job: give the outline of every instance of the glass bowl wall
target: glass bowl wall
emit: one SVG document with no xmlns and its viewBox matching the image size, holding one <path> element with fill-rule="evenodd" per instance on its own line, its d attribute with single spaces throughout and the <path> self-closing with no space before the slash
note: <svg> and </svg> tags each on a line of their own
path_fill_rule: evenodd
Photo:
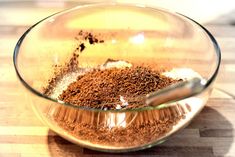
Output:
<svg viewBox="0 0 235 157">
<path fill-rule="evenodd" d="M 212 84 L 217 74 L 220 62 L 220 52 L 217 44 L 211 34 L 200 25 L 194 21 L 182 15 L 155 8 L 144 7 L 115 4 L 79 6 L 53 15 L 48 17 L 34 25 L 21 37 L 16 46 L 14 54 L 14 62 L 17 73 L 20 79 L 31 95 L 33 108 L 39 117 L 53 130 L 68 140 L 80 145 L 93 149 L 103 151 L 120 152 L 143 149 L 162 142 L 171 135 L 187 125 L 203 107 L 208 99 L 212 88 Z M 191 70 L 197 73 L 206 81 L 205 90 L 200 94 L 187 99 L 172 103 L 172 107 L 163 109 L 151 108 L 142 108 L 137 110 L 117 111 L 91 110 L 93 109 L 75 107 L 69 104 L 64 104 L 43 94 L 43 88 L 53 76 L 53 68 L 55 65 L 62 64 L 68 61 L 81 43 L 78 38 L 80 32 L 91 33 L 103 41 L 97 44 L 90 44 L 89 41 L 84 41 L 85 47 L 84 51 L 79 54 L 79 68 L 94 68 L 102 64 L 108 59 L 122 60 L 127 61 L 135 65 L 142 65 L 151 67 L 153 69 L 162 69 L 166 70 L 179 69 L 184 69 L 179 75 L 183 77 L 190 75 L 189 71 Z M 55 119 L 69 123 L 86 124 L 98 128 L 109 128 L 111 137 L 115 139 L 115 134 L 111 130 L 116 127 L 121 128 L 125 131 L 132 125 L 143 125 L 157 121 L 165 121 L 172 117 L 179 117 L 184 117 L 173 126 L 171 126 L 170 131 L 159 137 L 155 136 L 154 132 L 150 138 L 141 142 L 134 139 L 132 144 L 125 141 L 126 136 L 116 144 L 115 142 L 105 142 L 105 138 L 100 142 L 95 142 L 88 138 L 83 138 L 70 133 L 65 127 L 61 127 Z M 69 127 L 75 127 L 71 125 Z"/>
</svg>

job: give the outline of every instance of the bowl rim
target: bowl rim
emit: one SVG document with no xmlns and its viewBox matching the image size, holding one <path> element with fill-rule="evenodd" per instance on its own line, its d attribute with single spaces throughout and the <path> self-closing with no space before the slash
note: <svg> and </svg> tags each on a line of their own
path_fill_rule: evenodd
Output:
<svg viewBox="0 0 235 157">
<path fill-rule="evenodd" d="M 56 15 L 58 15 L 78 9 L 83 8 L 95 7 L 104 6 L 121 6 L 128 7 L 143 8 L 170 13 L 174 15 L 178 15 L 179 17 L 183 17 L 187 19 L 197 25 L 200 29 L 204 31 L 205 33 L 209 38 L 213 45 L 215 52 L 217 56 L 217 62 L 216 67 L 212 75 L 206 82 L 203 91 L 211 85 L 215 79 L 218 73 L 221 62 L 221 51 L 219 46 L 216 40 L 210 32 L 204 27 L 196 21 L 189 17 L 180 13 L 174 11 L 159 7 L 152 7 L 145 5 L 120 3 L 116 3 L 112 2 L 114 3 L 98 3 L 81 5 L 71 8 L 57 12 L 44 18 L 33 25 L 27 29 L 19 39 L 16 44 L 14 49 L 13 58 L 13 62 L 14 66 L 17 76 L 20 81 L 29 91 L 38 96 L 53 102 L 78 109 L 89 110 L 105 112 L 118 112 L 135 111 L 139 111 L 157 109 L 162 109 L 163 107 L 162 105 L 156 106 L 147 106 L 139 108 L 128 109 L 122 108 L 124 109 L 107 110 L 94 108 L 83 106 L 78 106 L 55 99 L 43 94 L 29 85 L 23 78 L 18 70 L 17 57 L 20 51 L 19 52 L 22 42 L 23 42 L 25 37 L 29 34 L 31 30 L 39 24 Z"/>
</svg>

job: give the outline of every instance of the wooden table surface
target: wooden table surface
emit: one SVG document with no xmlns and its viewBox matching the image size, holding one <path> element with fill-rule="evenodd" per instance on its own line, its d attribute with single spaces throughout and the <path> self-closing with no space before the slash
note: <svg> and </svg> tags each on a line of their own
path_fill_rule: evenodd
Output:
<svg viewBox="0 0 235 157">
<path fill-rule="evenodd" d="M 193 121 L 189 126 L 163 144 L 143 151 L 121 154 L 108 154 L 85 149 L 66 141 L 57 135 L 46 126 L 40 122 L 32 111 L 27 94 L 18 80 L 16 76 L 12 61 L 13 50 L 17 41 L 24 31 L 31 25 L 41 19 L 55 12 L 74 6 L 81 4 L 77 2 L 45 2 L 36 1 L 34 2 L 23 2 L 1 1 L 0 4 L 0 156 L 15 157 L 60 156 L 152 156 L 203 156 L 207 157 L 214 156 L 235 156 L 235 98 L 235 27 L 234 12 L 230 14 L 228 13 L 206 23 L 203 24 L 216 38 L 222 50 L 222 62 L 219 74 L 216 81 L 214 90 L 207 104 L 203 110 Z"/>
</svg>

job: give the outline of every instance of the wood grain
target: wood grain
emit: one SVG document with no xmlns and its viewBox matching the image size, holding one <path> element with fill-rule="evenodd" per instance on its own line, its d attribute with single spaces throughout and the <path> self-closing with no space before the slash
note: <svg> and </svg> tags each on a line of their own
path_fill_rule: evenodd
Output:
<svg viewBox="0 0 235 157">
<path fill-rule="evenodd" d="M 215 88 L 208 103 L 202 111 L 192 122 L 188 127 L 182 130 L 164 143 L 158 146 L 146 150 L 128 153 L 116 154 L 111 154 L 99 152 L 79 147 L 65 140 L 53 132 L 46 126 L 40 122 L 33 112 L 30 106 L 30 102 L 27 93 L 17 79 L 13 66 L 12 60 L 12 56 L 15 44 L 24 31 L 31 25 L 41 19 L 53 13 L 79 4 L 88 2 L 82 1 L 79 3 L 70 1 L 58 3 L 53 2 L 49 3 L 37 1 L 31 2 L 22 2 L 0 1 L 0 94 L 0 157 L 30 157 L 75 156 L 133 156 L 137 157 L 146 156 L 161 156 L 165 157 L 194 156 L 217 157 L 222 156 L 235 157 L 235 142 L 234 138 L 235 134 L 235 70 L 235 27 L 233 22 L 234 14 L 224 16 L 225 18 L 219 22 L 215 20 L 206 23 L 205 27 L 215 36 L 221 47 L 222 53 L 222 63 L 218 77 L 215 83 Z"/>
</svg>

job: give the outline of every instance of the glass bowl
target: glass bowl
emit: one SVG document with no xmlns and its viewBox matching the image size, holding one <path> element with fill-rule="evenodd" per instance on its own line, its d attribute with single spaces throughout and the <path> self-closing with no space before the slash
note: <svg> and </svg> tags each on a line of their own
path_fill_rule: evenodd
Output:
<svg viewBox="0 0 235 157">
<path fill-rule="evenodd" d="M 14 64 L 18 77 L 31 95 L 33 109 L 44 123 L 61 136 L 70 141 L 81 146 L 95 150 L 111 152 L 124 152 L 138 150 L 151 147 L 164 141 L 169 137 L 184 127 L 200 112 L 207 101 L 211 92 L 213 83 L 218 72 L 221 58 L 219 48 L 213 36 L 203 27 L 193 20 L 183 15 L 162 9 L 140 6 L 117 4 L 97 4 L 93 5 L 80 6 L 54 14 L 40 21 L 27 30 L 18 41 L 14 51 Z M 107 110 L 103 108 L 96 109 L 87 107 L 76 106 L 59 100 L 58 96 L 71 82 L 75 81 L 78 75 L 77 71 L 84 71 L 99 67 L 112 61 L 119 61 L 125 65 L 147 66 L 160 71 L 162 75 L 169 77 L 185 80 L 192 78 L 200 78 L 203 83 L 203 90 L 198 93 L 185 98 L 175 101 L 166 102 L 159 106 L 144 106 L 139 108 L 129 109 L 113 109 Z"/>
</svg>

